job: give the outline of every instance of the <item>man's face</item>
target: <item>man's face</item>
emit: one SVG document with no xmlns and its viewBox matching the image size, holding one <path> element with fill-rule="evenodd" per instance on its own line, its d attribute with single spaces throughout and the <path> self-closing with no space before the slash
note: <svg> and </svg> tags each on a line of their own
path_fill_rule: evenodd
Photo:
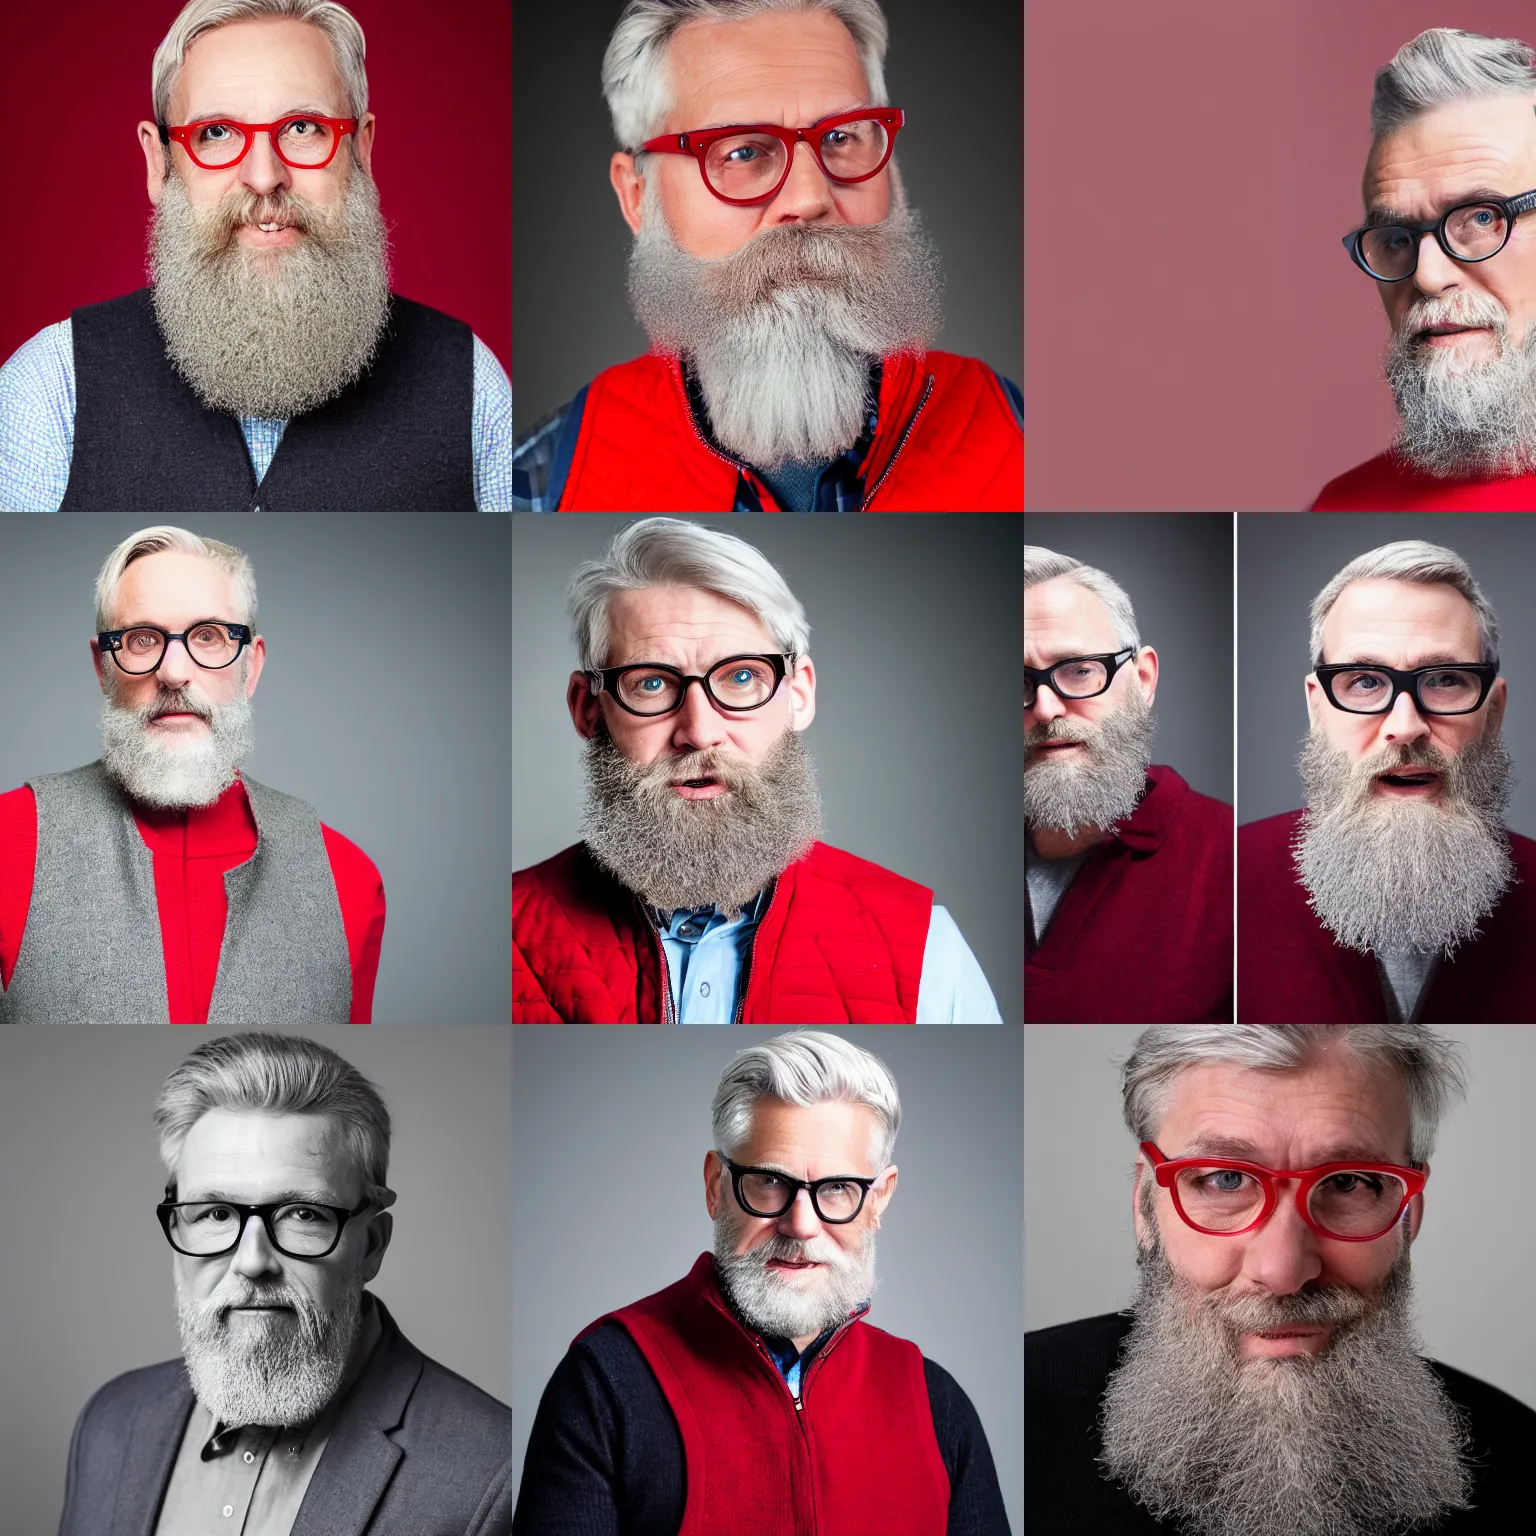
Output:
<svg viewBox="0 0 1536 1536">
<path fill-rule="evenodd" d="M 843 1321 L 853 1307 L 867 1299 L 873 1288 L 874 1231 L 897 1186 L 897 1168 L 879 1169 L 871 1162 L 879 1121 L 867 1106 L 836 1102 L 804 1107 L 765 1098 L 754 1107 L 750 1138 L 732 1153 L 732 1161 L 743 1167 L 766 1168 L 805 1181 L 838 1176 L 879 1177 L 853 1222 L 828 1224 L 818 1219 L 807 1190 L 800 1190 L 792 1206 L 779 1218 L 761 1218 L 744 1211 L 735 1199 L 729 1172 L 715 1151 L 707 1154 L 704 1166 L 706 1206 L 716 1226 L 715 1253 L 731 1295 L 747 1320 L 766 1332 L 793 1338 L 802 1348 L 824 1328 Z"/>
</svg>

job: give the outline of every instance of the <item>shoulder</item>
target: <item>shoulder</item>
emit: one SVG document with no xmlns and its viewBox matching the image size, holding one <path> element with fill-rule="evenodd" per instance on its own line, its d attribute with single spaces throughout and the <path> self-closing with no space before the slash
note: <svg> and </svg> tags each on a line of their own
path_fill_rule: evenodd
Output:
<svg viewBox="0 0 1536 1536">
<path fill-rule="evenodd" d="M 19 347 L 0 369 L 0 383 L 7 392 L 67 381 L 73 387 L 73 331 L 71 319 L 67 318 L 37 332 Z"/>
<path fill-rule="evenodd" d="M 87 1435 L 105 1427 L 126 1435 L 132 1427 L 126 1419 L 140 1410 L 167 1399 L 190 1393 L 190 1386 L 183 1360 L 178 1359 L 132 1370 L 116 1377 L 97 1390 L 86 1404 L 80 1416 L 81 1429 Z"/>
<path fill-rule="evenodd" d="M 1506 831 L 1512 856 L 1523 879 L 1529 880 L 1536 879 L 1536 840 L 1511 831 Z M 4 799 L 0 799 L 1 806 Z"/>
<path fill-rule="evenodd" d="M 1497 1439 L 1517 1438 L 1527 1448 L 1536 1438 L 1536 1410 L 1512 1395 L 1476 1377 L 1431 1358 L 1428 1363 L 1442 1381 L 1453 1400 L 1471 1414 L 1474 1432 Z"/>
<path fill-rule="evenodd" d="M 467 346 L 473 338 L 473 332 L 465 322 L 438 309 L 392 293 L 390 310 L 389 329 L 396 334 L 411 332 L 421 335 L 436 335 L 452 338 Z"/>
<path fill-rule="evenodd" d="M 834 846 L 818 841 L 796 868 L 805 876 L 824 879 L 855 888 L 883 887 L 897 890 L 914 899 L 919 896 L 930 906 L 934 895 L 930 888 L 877 864 Z"/>
<path fill-rule="evenodd" d="M 514 872 L 512 876 L 514 912 L 523 903 L 545 897 L 556 899 L 575 896 L 590 867 L 590 859 L 584 843 L 576 843 L 539 863 Z"/>
<path fill-rule="evenodd" d="M 1022 431 L 1023 424 L 1023 395 L 1018 385 L 980 359 L 934 349 L 925 355 L 923 368 L 934 375 L 936 385 L 941 388 L 963 383 L 983 393 L 995 396 L 1005 407 Z"/>
<path fill-rule="evenodd" d="M 1383 489 L 1397 485 L 1401 477 L 1390 454 L 1384 452 L 1327 482 L 1310 509 L 1316 511 L 1343 510 L 1369 510 Z"/>
<path fill-rule="evenodd" d="M 429 1357 L 423 1356 L 423 1370 L 412 1401 L 412 1411 L 418 1415 L 425 1409 L 439 1428 L 460 1440 L 466 1437 L 492 1441 L 505 1438 L 510 1429 L 511 1409 L 463 1377 Z"/>
<path fill-rule="evenodd" d="M 361 848 L 345 836 L 322 822 L 321 831 L 326 853 L 339 888 L 349 890 L 382 888 L 382 878 L 376 865 Z"/>
<path fill-rule="evenodd" d="M 35 830 L 36 816 L 36 806 L 34 793 L 30 785 L 25 784 L 15 789 L 0 793 L 0 841 L 4 840 L 3 834 L 6 830 L 31 825 Z"/>
<path fill-rule="evenodd" d="M 1245 860 L 1262 860 L 1269 864 L 1281 862 L 1289 869 L 1291 861 L 1290 851 L 1300 826 L 1303 812 L 1298 810 L 1240 825 L 1237 832 L 1240 864 Z"/>
<path fill-rule="evenodd" d="M 1132 1326 L 1127 1313 L 1109 1313 L 1028 1332 L 1024 1335 L 1025 1355 L 1026 1401 L 1035 1398 L 1037 1407 L 1049 1406 L 1040 1399 L 1046 1395 L 1091 1391 L 1096 1398 L 1115 1364 L 1123 1341 Z"/>
</svg>

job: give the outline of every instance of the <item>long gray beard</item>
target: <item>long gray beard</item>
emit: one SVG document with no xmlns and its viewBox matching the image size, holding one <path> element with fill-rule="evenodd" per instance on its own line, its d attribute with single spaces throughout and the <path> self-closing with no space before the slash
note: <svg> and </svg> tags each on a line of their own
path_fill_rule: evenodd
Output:
<svg viewBox="0 0 1536 1536">
<path fill-rule="evenodd" d="M 715 749 L 662 759 L 646 767 L 628 762 L 603 725 L 586 746 L 587 797 L 582 834 L 595 859 L 629 890 L 665 912 L 711 903 L 725 915 L 741 911 L 763 887 L 809 851 L 821 831 L 821 810 L 812 761 L 797 732 L 789 729 L 761 762 L 754 764 Z M 675 793 L 668 781 L 712 776 L 731 787 L 728 793 L 706 800 L 690 800 Z"/>
<path fill-rule="evenodd" d="M 351 1275 L 335 1313 L 320 1312 L 302 1291 L 253 1286 L 229 1274 L 209 1298 L 199 1303 L 184 1290 L 179 1272 L 175 1279 L 177 1314 L 184 1358 L 196 1399 L 224 1424 L 290 1427 L 310 1422 L 328 1405 L 338 1390 L 361 1325 L 360 1305 L 364 1284 L 360 1270 Z M 296 1314 L 236 1332 L 219 1315 L 228 1306 L 258 1302 L 281 1302 L 296 1308 Z"/>
<path fill-rule="evenodd" d="M 1356 765 L 1315 731 L 1305 740 L 1299 761 L 1308 803 L 1293 849 L 1295 868 L 1318 918 L 1344 947 L 1366 952 L 1410 948 L 1450 956 L 1460 944 L 1476 938 L 1481 924 L 1516 879 L 1503 818 L 1515 781 L 1512 761 L 1500 738 L 1477 740 L 1452 757 L 1422 741 L 1378 752 Z M 1444 775 L 1440 794 L 1435 801 L 1390 801 L 1371 793 L 1371 778 L 1388 768 L 1431 765 Z"/>
<path fill-rule="evenodd" d="M 1131 815 L 1146 789 L 1146 771 L 1151 761 L 1155 720 L 1142 695 L 1132 688 L 1124 702 L 1098 726 L 1064 717 L 1025 732 L 1026 757 L 1038 743 L 1049 740 L 1069 740 L 1087 743 L 1088 761 L 1072 763 L 1047 753 L 1025 768 L 1023 798 L 1025 823 L 1034 828 L 1060 830 L 1070 835 L 1091 827 L 1106 828 Z"/>
<path fill-rule="evenodd" d="M 700 387 L 715 437 L 722 446 L 754 466 L 773 471 L 787 460 L 826 461 L 852 447 L 864 430 L 869 367 L 873 360 L 899 352 L 922 353 L 930 347 L 941 325 L 940 297 L 943 281 L 936 249 L 899 194 L 886 221 L 863 226 L 794 224 L 768 228 L 726 258 L 696 259 L 677 246 L 663 214 L 655 176 L 646 179 L 640 232 L 629 255 L 629 294 L 634 311 L 657 349 L 687 357 Z"/>
<path fill-rule="evenodd" d="M 252 705 L 243 693 L 224 704 L 210 704 L 195 685 L 188 689 L 162 694 L 141 708 L 119 708 L 110 692 L 104 697 L 101 719 L 103 743 L 102 761 L 105 771 L 136 803 L 173 810 L 212 805 L 235 781 L 237 768 L 250 754 L 254 745 Z M 209 723 L 209 733 L 197 741 L 154 737 L 147 726 L 152 713 L 169 708 L 196 711 Z"/>
<path fill-rule="evenodd" d="M 1102 1466 L 1156 1517 L 1174 1520 L 1188 1536 L 1388 1536 L 1470 1505 L 1469 1439 L 1456 1407 L 1422 1355 L 1411 1317 L 1412 1288 L 1406 1247 L 1374 1302 L 1351 1290 L 1307 1286 L 1293 1296 L 1250 1295 L 1237 1300 L 1200 1295 L 1177 1278 L 1159 1245 L 1141 1251 L 1135 1321 L 1102 1399 Z M 1331 1346 L 1321 1355 L 1248 1360 L 1238 1355 L 1237 1331 L 1305 1321 L 1335 1325 Z"/>
<path fill-rule="evenodd" d="M 390 299 L 387 234 L 374 181 L 354 162 L 343 206 L 329 211 L 292 192 L 264 198 L 239 188 L 210 211 L 193 208 L 181 179 L 170 176 L 152 220 L 150 270 L 155 311 L 171 362 L 208 408 L 241 417 L 291 419 L 338 396 L 371 362 L 388 319 Z M 271 220 L 280 215 L 297 221 L 304 231 L 293 248 L 250 248 L 235 233 L 242 220 Z"/>
</svg>

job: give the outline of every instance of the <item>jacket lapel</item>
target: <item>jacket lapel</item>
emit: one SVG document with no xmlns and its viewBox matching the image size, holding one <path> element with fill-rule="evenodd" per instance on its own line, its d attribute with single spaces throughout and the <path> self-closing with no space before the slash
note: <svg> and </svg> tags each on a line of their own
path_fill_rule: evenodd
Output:
<svg viewBox="0 0 1536 1536">
<path fill-rule="evenodd" d="M 109 1536 L 152 1536 L 161 1504 L 194 1401 L 185 1371 L 177 1372 L 166 1389 L 135 1412 L 125 1446 L 120 1480 L 116 1492 Z"/>
</svg>

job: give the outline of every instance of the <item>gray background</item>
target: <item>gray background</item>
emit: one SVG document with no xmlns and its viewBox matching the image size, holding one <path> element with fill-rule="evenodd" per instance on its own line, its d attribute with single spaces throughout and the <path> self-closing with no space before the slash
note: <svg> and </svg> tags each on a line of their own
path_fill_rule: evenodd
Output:
<svg viewBox="0 0 1536 1536">
<path fill-rule="evenodd" d="M 1536 1025 L 1466 1025 L 1438 1027 L 1436 1033 L 1465 1043 L 1469 1054 L 1469 1097 L 1443 1117 L 1425 1196 L 1425 1218 L 1412 1252 L 1418 1316 L 1429 1354 L 1536 1405 L 1536 1316 L 1530 1305 L 1529 1277 L 1536 1264 L 1536 1237 L 1523 1205 L 1511 1216 L 1505 1177 L 1488 1171 L 1523 1169 L 1529 1161 L 1529 1086 L 1536 1072 Z M 1140 1031 L 1137 1026 L 1033 1026 L 1025 1031 L 1025 1293 L 1027 1329 L 1036 1329 L 1121 1309 L 1132 1301 L 1135 1285 L 1132 1191 L 1136 1149 L 1122 1119 L 1118 1072 Z"/>
<path fill-rule="evenodd" d="M 1446 546 L 1463 557 L 1497 614 L 1501 632 L 1501 673 L 1508 681 L 1508 705 L 1502 733 L 1525 784 L 1516 787 L 1507 817 L 1508 827 L 1527 836 L 1536 832 L 1536 714 L 1521 686 L 1536 668 L 1536 612 L 1530 600 L 1532 574 L 1536 567 L 1536 518 L 1468 517 L 1457 514 L 1336 514 L 1313 518 L 1281 514 L 1238 515 L 1238 665 L 1242 683 L 1238 715 L 1239 745 L 1238 820 L 1245 823 L 1300 808 L 1304 792 L 1295 761 L 1309 727 L 1303 683 L 1309 669 L 1310 602 L 1338 571 L 1360 554 L 1397 540 L 1419 538 Z"/>
<path fill-rule="evenodd" d="M 625 285 L 630 236 L 609 183 L 608 164 L 616 146 L 600 83 L 601 58 L 622 9 L 621 0 L 517 0 L 514 11 L 514 418 L 521 434 L 604 369 L 645 352 L 649 342 L 629 310 Z M 885 76 L 891 101 L 908 113 L 895 149 L 910 199 L 938 245 L 947 281 L 940 349 L 981 358 L 1016 382 L 1022 382 L 1022 12 L 1017 0 L 881 0 L 891 29 Z M 971 156 L 961 150 L 991 145 Z"/>
<path fill-rule="evenodd" d="M 256 748 L 246 767 L 255 779 L 314 804 L 322 821 L 360 846 L 380 869 L 388 907 L 373 1017 L 379 1023 L 490 1023 L 510 1020 L 509 769 L 510 707 L 505 683 L 509 540 L 506 519 L 393 514 L 320 517 L 227 515 L 194 516 L 181 525 L 244 549 L 254 563 L 259 599 L 258 631 L 268 642 L 267 664 L 254 700 Z M 0 653 L 25 662 L 0 668 L 0 792 L 43 773 L 70 770 L 100 756 L 100 697 L 87 645 L 94 632 L 94 581 L 115 544 L 149 523 L 142 515 L 79 514 L 61 517 L 0 517 Z"/>
<path fill-rule="evenodd" d="M 0 1291 L 6 1309 L 0 1335 L 0 1527 L 18 1535 L 54 1531 L 62 1507 L 69 1440 L 75 1420 L 95 1390 L 125 1371 L 179 1357 L 170 1251 L 155 1217 L 165 1181 L 151 1121 L 154 1098 L 169 1073 L 207 1034 L 161 1025 L 132 1030 L 80 1027 L 0 1031 Z M 496 1026 L 376 1031 L 335 1027 L 291 1031 L 324 1040 L 377 1085 L 394 1120 L 389 1185 L 398 1192 L 393 1239 L 372 1290 L 383 1300 L 412 1344 L 503 1402 L 510 1402 L 510 1029 Z"/>
<path fill-rule="evenodd" d="M 704 1205 L 702 1165 L 712 1142 L 709 1107 L 720 1076 L 733 1052 L 779 1032 L 742 1026 L 728 1040 L 709 1030 L 518 1029 L 514 1031 L 513 1422 L 517 1480 L 539 1397 L 571 1340 L 592 1321 L 681 1279 L 700 1253 L 712 1249 L 712 1227 Z M 992 1450 L 1012 1530 L 1022 1533 L 1022 1369 L 1017 1174 L 1021 1156 L 1021 1032 L 974 1027 L 932 1033 L 890 1025 L 831 1030 L 881 1057 L 898 1081 L 904 1115 L 895 1153 L 900 1182 L 879 1234 L 878 1289 L 869 1321 L 915 1344 L 952 1374 L 976 1407 Z M 614 1171 L 638 1165 L 650 1174 L 651 1200 L 625 1203 L 612 1197 Z"/>
<path fill-rule="evenodd" d="M 754 544 L 775 564 L 807 611 L 818 681 L 817 714 L 804 739 L 816 762 L 823 797 L 826 841 L 930 886 L 954 918 L 989 980 L 1005 1022 L 1018 1023 L 1022 1013 L 1022 739 L 1016 711 L 1021 613 L 1020 522 L 1016 516 L 948 514 L 858 518 L 741 518 L 729 514 L 699 519 Z M 513 869 L 522 869 L 577 841 L 584 788 L 581 748 L 564 700 L 576 658 L 562 591 L 577 561 L 597 556 L 629 517 L 596 514 L 575 518 L 513 515 Z"/>
<path fill-rule="evenodd" d="M 1133 605 L 1141 640 L 1158 652 L 1160 668 L 1154 709 L 1158 724 L 1153 761 L 1171 765 L 1197 790 L 1230 804 L 1233 800 L 1233 534 L 1231 513 L 1027 514 L 1026 540 L 1102 569 L 1125 589 Z"/>
</svg>

